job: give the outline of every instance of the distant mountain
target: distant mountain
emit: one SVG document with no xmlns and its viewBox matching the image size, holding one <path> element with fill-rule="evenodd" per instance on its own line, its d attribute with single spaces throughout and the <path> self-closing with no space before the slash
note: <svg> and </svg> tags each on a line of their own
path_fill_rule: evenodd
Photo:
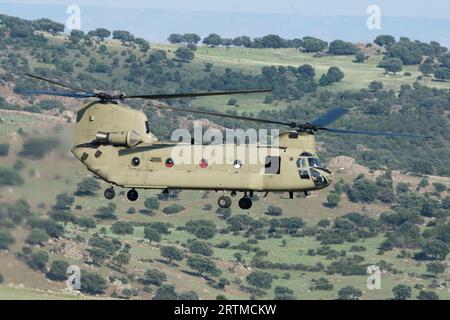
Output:
<svg viewBox="0 0 450 320">
<path fill-rule="evenodd" d="M 386 17 L 382 19 L 382 30 L 369 30 L 366 26 L 367 16 L 313 16 L 298 14 L 274 14 L 231 12 L 209 12 L 142 9 L 133 8 L 81 7 L 82 29 L 86 31 L 98 27 L 105 27 L 111 29 L 126 29 L 137 35 L 153 41 L 166 41 L 167 36 L 172 33 L 194 32 L 204 36 L 212 32 L 218 33 L 225 37 L 232 37 L 244 34 L 254 37 L 274 33 L 286 38 L 300 38 L 306 35 L 316 36 L 329 41 L 339 38 L 349 41 L 358 42 L 372 41 L 379 34 L 391 34 L 397 37 L 404 36 L 423 41 L 437 41 L 446 46 L 450 46 L 450 20 L 414 17 Z M 0 13 L 31 19 L 46 17 L 64 23 L 68 17 L 65 5 L 39 5 L 2 3 L 0 7 Z"/>
</svg>

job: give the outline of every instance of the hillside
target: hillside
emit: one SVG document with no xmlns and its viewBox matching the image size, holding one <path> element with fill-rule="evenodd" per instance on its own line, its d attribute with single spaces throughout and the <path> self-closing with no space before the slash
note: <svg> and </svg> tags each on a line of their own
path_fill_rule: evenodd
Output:
<svg viewBox="0 0 450 320">
<path fill-rule="evenodd" d="M 447 283 L 450 279 L 448 253 L 450 222 L 449 136 L 450 83 L 421 75 L 418 64 L 406 65 L 396 74 L 387 74 L 377 67 L 387 53 L 385 49 L 358 44 L 368 57 L 363 63 L 353 63 L 354 55 L 317 55 L 292 48 L 254 48 L 197 46 L 192 62 L 181 61 L 173 54 L 181 45 L 151 44 L 147 52 L 134 42 L 82 38 L 78 43 L 64 34 L 52 35 L 37 29 L 23 37 L 11 37 L 12 30 L 8 26 L 1 28 L 0 101 L 0 261 L 0 298 L 27 299 L 106 298 L 141 299 L 185 298 L 216 299 L 326 299 L 347 298 L 339 290 L 351 286 L 352 295 L 361 299 L 391 299 L 396 285 L 410 286 L 410 297 L 450 299 Z M 334 174 L 334 186 L 305 197 L 299 194 L 292 201 L 284 194 L 259 195 L 250 211 L 242 211 L 235 203 L 230 210 L 217 210 L 215 193 L 200 191 L 181 191 L 172 199 L 166 199 L 156 191 L 145 191 L 135 204 L 126 200 L 124 189 L 114 201 L 107 201 L 102 194 L 107 184 L 92 177 L 70 152 L 75 111 L 84 103 L 74 99 L 20 95 L 17 88 L 45 88 L 45 84 L 21 77 L 19 72 L 29 71 L 85 88 L 120 88 L 129 93 L 151 93 L 255 88 L 269 86 L 275 88 L 271 98 L 255 95 L 238 98 L 238 106 L 227 105 L 230 97 L 165 102 L 173 105 L 198 107 L 278 119 L 310 119 L 338 103 L 351 111 L 337 126 L 434 134 L 433 139 L 422 142 L 377 138 L 318 136 L 321 154 Z M 190 116 L 160 113 L 138 102 L 129 101 L 132 107 L 144 109 L 151 121 L 152 131 L 164 138 L 175 128 L 190 121 Z M 67 293 L 63 266 L 77 264 L 91 281 L 77 293 Z M 381 290 L 370 290 L 366 288 L 367 266 L 374 264 L 381 267 Z M 321 76 L 334 66 L 339 67 L 346 77 L 326 86 L 319 85 Z M 188 261 L 200 255 L 206 257 L 209 267 L 200 274 Z M 208 117 L 209 125 L 233 127 L 242 123 Z M 181 259 L 171 261 L 163 252 L 170 245 L 181 251 Z M 305 75 L 298 66 L 312 65 L 314 76 Z M 382 81 L 383 89 L 367 90 L 372 81 Z M 157 231 L 161 238 L 150 241 L 149 228 Z M 258 273 L 264 280 L 254 281 L 249 275 Z M 181 206 L 176 213 L 165 209 Z M 212 63 L 211 71 L 205 71 L 207 63 Z"/>
</svg>

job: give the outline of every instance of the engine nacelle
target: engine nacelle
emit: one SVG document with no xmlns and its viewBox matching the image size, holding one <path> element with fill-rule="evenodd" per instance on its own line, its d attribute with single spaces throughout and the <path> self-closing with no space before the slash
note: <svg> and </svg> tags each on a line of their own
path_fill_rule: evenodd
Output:
<svg viewBox="0 0 450 320">
<path fill-rule="evenodd" d="M 133 147 L 142 142 L 143 140 L 139 133 L 133 130 L 128 131 L 110 132 L 97 132 L 96 137 L 96 141 L 100 143 L 113 145 L 118 146 Z"/>
</svg>

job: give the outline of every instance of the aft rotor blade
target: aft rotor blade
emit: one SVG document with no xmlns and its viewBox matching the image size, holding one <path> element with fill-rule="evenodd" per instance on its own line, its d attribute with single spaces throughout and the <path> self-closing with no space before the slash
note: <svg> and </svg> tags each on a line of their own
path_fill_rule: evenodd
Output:
<svg viewBox="0 0 450 320">
<path fill-rule="evenodd" d="M 43 95 L 58 96 L 76 98 L 85 98 L 93 97 L 97 96 L 93 93 L 81 93 L 69 92 L 57 91 L 37 90 L 21 90 L 17 92 L 21 94 L 34 95 Z"/>
<path fill-rule="evenodd" d="M 321 127 L 317 130 L 322 130 L 334 133 L 347 134 L 357 134 L 361 135 L 380 136 L 389 136 L 396 137 L 417 138 L 431 138 L 431 136 L 426 136 L 411 134 L 406 133 L 386 132 L 373 131 L 357 130 L 353 130 L 341 129 L 329 128 Z"/>
<path fill-rule="evenodd" d="M 32 78 L 48 82 L 74 91 L 81 91 L 78 89 L 74 88 L 70 86 L 53 80 L 49 79 L 36 75 L 28 73 L 24 73 L 24 75 Z"/>
<path fill-rule="evenodd" d="M 242 120 L 258 122 L 264 123 L 275 124 L 293 126 L 294 124 L 289 122 L 285 122 L 273 120 L 268 120 L 264 119 L 256 118 L 241 116 L 237 116 L 223 113 L 219 113 L 206 111 L 197 110 L 167 106 L 151 106 L 153 107 L 161 109 L 167 109 L 179 111 L 186 112 L 201 114 L 215 116 L 228 118 Z"/>
<path fill-rule="evenodd" d="M 337 107 L 332 109 L 325 114 L 315 119 L 310 123 L 317 126 L 324 126 L 328 125 L 336 120 L 347 112 L 347 110 L 340 107 Z"/>
<path fill-rule="evenodd" d="M 198 93 L 194 93 L 166 94 L 144 95 L 138 95 L 126 96 L 127 99 L 132 98 L 139 98 L 153 100 L 163 99 L 180 98 L 198 97 L 213 96 L 223 95 L 238 94 L 246 94 L 255 93 L 270 92 L 273 90 L 269 89 L 257 89 L 255 90 L 249 90 L 227 91 L 208 92 Z"/>
</svg>

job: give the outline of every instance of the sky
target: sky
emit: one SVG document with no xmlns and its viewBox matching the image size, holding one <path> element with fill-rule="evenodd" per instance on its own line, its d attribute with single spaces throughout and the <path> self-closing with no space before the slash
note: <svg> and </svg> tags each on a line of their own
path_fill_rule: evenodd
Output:
<svg viewBox="0 0 450 320">
<path fill-rule="evenodd" d="M 380 7 L 383 15 L 387 17 L 416 17 L 445 18 L 450 19 L 450 1 L 442 0 L 346 0 L 337 1 L 335 0 L 308 1 L 304 0 L 163 0 L 130 0 L 126 1 L 120 0 L 110 0 L 106 1 L 94 0 L 18 0 L 14 1 L 8 0 L 0 0 L 0 3 L 56 4 L 60 5 L 62 4 L 66 5 L 73 4 L 80 6 L 96 6 L 119 7 L 136 8 L 147 8 L 171 10 L 194 11 L 202 11 L 268 13 L 298 13 L 310 15 L 343 15 L 360 16 L 366 14 L 366 10 L 369 5 L 376 5 Z"/>
<path fill-rule="evenodd" d="M 404 36 L 423 41 L 439 41 L 442 45 L 450 46 L 450 1 L 438 0 L 323 0 L 319 1 L 293 0 L 139 0 L 110 0 L 106 1 L 94 0 L 0 0 L 0 13 L 32 20 L 45 17 L 63 23 L 70 21 L 71 13 L 66 11 L 70 4 L 80 8 L 80 28 L 85 31 L 93 30 L 98 27 L 104 27 L 110 30 L 128 30 L 137 36 L 156 42 L 166 42 L 169 33 L 179 33 L 194 32 L 203 37 L 213 32 L 225 37 L 233 37 L 243 35 L 257 37 L 273 33 L 286 38 L 300 38 L 304 36 L 314 36 L 329 41 L 340 39 L 356 42 L 371 42 L 378 34 L 390 34 L 396 37 Z M 367 23 L 370 17 L 368 6 L 379 6 L 381 21 L 381 27 L 377 29 L 369 28 Z"/>
</svg>

